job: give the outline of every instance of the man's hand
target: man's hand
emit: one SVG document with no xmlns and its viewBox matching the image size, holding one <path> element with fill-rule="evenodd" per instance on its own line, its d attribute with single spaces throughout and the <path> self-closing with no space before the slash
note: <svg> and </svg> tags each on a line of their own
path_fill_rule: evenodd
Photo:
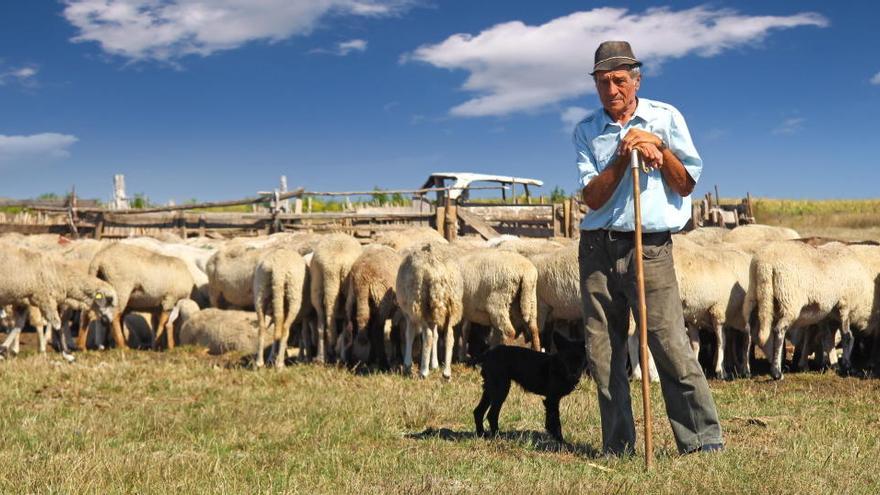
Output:
<svg viewBox="0 0 880 495">
<path fill-rule="evenodd" d="M 634 148 L 639 151 L 648 166 L 659 170 L 663 165 L 663 150 L 664 146 L 660 137 L 654 134 L 637 128 L 631 128 L 621 141 L 618 151 L 618 153 L 624 156 L 629 156 Z"/>
</svg>

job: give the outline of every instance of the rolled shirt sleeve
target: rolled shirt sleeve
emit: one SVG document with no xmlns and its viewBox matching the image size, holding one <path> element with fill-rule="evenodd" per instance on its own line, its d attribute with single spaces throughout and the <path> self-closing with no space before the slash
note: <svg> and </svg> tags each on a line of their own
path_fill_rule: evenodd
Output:
<svg viewBox="0 0 880 495">
<path fill-rule="evenodd" d="M 578 193 L 595 177 L 599 174 L 595 159 L 588 145 L 586 139 L 578 124 L 575 129 L 573 136 L 573 141 L 576 151 L 576 160 L 579 173 L 579 184 Z"/>
<path fill-rule="evenodd" d="M 671 112 L 671 120 L 668 132 L 669 138 L 668 147 L 679 159 L 692 179 L 697 183 L 701 175 L 703 163 L 696 149 L 683 116 L 678 110 L 670 106 Z"/>
</svg>

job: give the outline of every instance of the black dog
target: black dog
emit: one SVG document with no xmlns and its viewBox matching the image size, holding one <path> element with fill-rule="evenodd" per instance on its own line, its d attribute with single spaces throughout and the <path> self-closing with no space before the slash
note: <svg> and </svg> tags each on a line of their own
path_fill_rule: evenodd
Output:
<svg viewBox="0 0 880 495">
<path fill-rule="evenodd" d="M 510 346 L 499 346 L 489 351 L 482 356 L 483 393 L 480 401 L 474 411 L 474 416 L 477 436 L 486 436 L 483 424 L 487 409 L 491 435 L 497 434 L 499 413 L 510 389 L 511 381 L 515 381 L 525 390 L 545 397 L 545 428 L 558 442 L 563 442 L 559 412 L 559 404 L 561 399 L 573 391 L 585 369 L 587 361 L 584 341 L 571 341 L 554 332 L 553 338 L 558 353 L 550 355 L 525 348 Z"/>
</svg>

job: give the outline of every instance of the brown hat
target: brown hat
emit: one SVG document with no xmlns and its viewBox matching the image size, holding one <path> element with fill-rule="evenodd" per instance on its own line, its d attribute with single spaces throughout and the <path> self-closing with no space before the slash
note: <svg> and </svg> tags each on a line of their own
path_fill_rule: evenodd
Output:
<svg viewBox="0 0 880 495">
<path fill-rule="evenodd" d="M 625 41 L 605 41 L 600 44 L 595 53 L 593 72 L 590 73 L 591 77 L 595 72 L 603 70 L 612 70 L 622 65 L 626 65 L 636 67 L 642 66 L 642 63 L 636 59 L 629 43 Z"/>
</svg>

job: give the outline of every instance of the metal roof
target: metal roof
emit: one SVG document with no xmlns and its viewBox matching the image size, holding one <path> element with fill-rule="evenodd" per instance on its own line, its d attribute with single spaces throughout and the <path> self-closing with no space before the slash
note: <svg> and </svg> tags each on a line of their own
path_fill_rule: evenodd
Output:
<svg viewBox="0 0 880 495">
<path fill-rule="evenodd" d="M 487 174 L 460 172 L 436 172 L 431 174 L 421 188 L 429 188 L 434 187 L 434 178 L 451 179 L 455 180 L 451 187 L 457 188 L 448 192 L 451 199 L 455 199 L 459 197 L 462 190 L 467 188 L 471 183 L 482 181 L 529 185 L 541 187 L 544 182 L 536 179 L 508 176 Z"/>
</svg>

